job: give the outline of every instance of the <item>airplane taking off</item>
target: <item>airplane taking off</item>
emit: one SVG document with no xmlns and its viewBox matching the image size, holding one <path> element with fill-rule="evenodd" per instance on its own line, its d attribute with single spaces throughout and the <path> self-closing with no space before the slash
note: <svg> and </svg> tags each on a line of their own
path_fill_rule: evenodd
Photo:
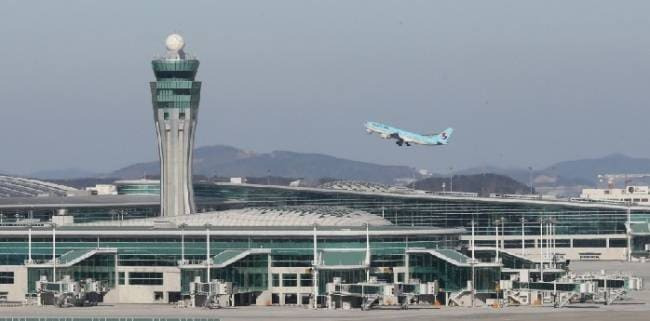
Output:
<svg viewBox="0 0 650 321">
<path fill-rule="evenodd" d="M 368 122 L 365 124 L 366 130 L 369 134 L 378 133 L 383 139 L 396 139 L 396 144 L 400 146 L 404 144 L 407 146 L 411 146 L 411 144 L 428 145 L 444 145 L 448 144 L 448 140 L 453 132 L 453 128 L 448 128 L 440 133 L 436 134 L 430 134 L 424 135 L 410 132 L 380 123 L 374 122 Z"/>
</svg>

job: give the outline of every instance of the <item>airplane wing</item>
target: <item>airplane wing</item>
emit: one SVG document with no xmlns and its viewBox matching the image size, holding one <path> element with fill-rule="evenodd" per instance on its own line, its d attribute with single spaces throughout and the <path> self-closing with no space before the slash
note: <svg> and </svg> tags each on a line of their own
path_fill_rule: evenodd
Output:
<svg viewBox="0 0 650 321">
<path fill-rule="evenodd" d="M 396 139 L 396 144 L 400 146 L 401 146 L 404 144 L 405 144 L 410 147 L 410 143 L 407 141 L 396 132 L 395 132 L 391 134 L 390 133 L 389 138 Z"/>
</svg>

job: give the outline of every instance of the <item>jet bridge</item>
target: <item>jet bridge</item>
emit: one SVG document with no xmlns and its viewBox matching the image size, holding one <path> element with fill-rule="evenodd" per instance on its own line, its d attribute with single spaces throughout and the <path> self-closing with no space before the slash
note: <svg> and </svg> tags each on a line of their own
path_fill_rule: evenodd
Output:
<svg viewBox="0 0 650 321">
<path fill-rule="evenodd" d="M 327 295 L 327 306 L 331 309 L 343 309 L 360 308 L 363 310 L 368 310 L 378 306 L 397 306 L 401 309 L 408 309 L 410 304 L 417 303 L 422 296 L 435 296 L 439 290 L 437 282 L 433 282 L 421 283 L 416 280 L 406 283 L 391 283 L 377 282 L 377 278 L 373 277 L 368 282 L 364 282 L 351 284 L 342 283 L 341 278 L 337 277 L 331 283 L 327 283 L 326 289 Z"/>
<path fill-rule="evenodd" d="M 37 296 L 37 305 L 55 305 L 59 307 L 84 306 L 94 306 L 98 304 L 109 289 L 101 282 L 91 279 L 87 279 L 80 281 L 74 281 L 67 274 L 62 280 L 55 282 L 48 282 L 45 276 L 36 282 Z"/>
<path fill-rule="evenodd" d="M 604 273 L 599 275 L 589 274 L 576 275 L 570 274 L 551 282 L 522 282 L 521 280 L 501 281 L 506 305 L 536 305 L 551 304 L 558 309 L 572 303 L 585 303 L 585 302 L 608 305 L 621 300 L 628 292 L 642 289 L 642 279 L 637 277 L 617 275 L 606 275 Z"/>
<path fill-rule="evenodd" d="M 219 308 L 231 306 L 233 305 L 232 294 L 233 296 L 233 284 L 230 282 L 225 282 L 222 280 L 213 280 L 208 283 L 201 282 L 199 277 L 197 277 L 194 282 L 190 282 L 190 292 L 191 306 L 194 307 Z"/>
</svg>

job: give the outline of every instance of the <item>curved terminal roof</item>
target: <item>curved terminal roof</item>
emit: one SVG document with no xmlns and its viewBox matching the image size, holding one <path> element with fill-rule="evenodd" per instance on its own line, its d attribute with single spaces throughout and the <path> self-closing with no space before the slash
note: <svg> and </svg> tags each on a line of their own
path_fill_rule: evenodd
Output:
<svg viewBox="0 0 650 321">
<path fill-rule="evenodd" d="M 208 224 L 216 227 L 221 226 L 225 227 L 248 226 L 265 227 L 278 226 L 290 227 L 297 226 L 346 226 L 351 227 L 368 225 L 373 226 L 386 226 L 392 223 L 378 216 L 364 211 L 341 207 L 299 206 L 289 206 L 285 207 L 258 207 L 211 212 L 169 217 L 162 217 L 126 220 L 121 222 L 122 226 L 145 226 L 168 223 L 173 225 L 204 226 Z M 109 225 L 120 224 L 112 221 L 75 224 L 76 225 Z"/>
<path fill-rule="evenodd" d="M 478 202 L 486 204 L 507 204 L 530 205 L 547 205 L 566 206 L 574 208 L 587 208 L 602 209 L 625 210 L 629 209 L 636 210 L 647 211 L 650 207 L 642 205 L 634 205 L 630 206 L 605 202 L 599 202 L 569 199 L 561 199 L 529 198 L 505 197 L 501 196 L 487 197 L 478 196 L 473 193 L 433 194 L 423 193 L 409 189 L 405 192 L 387 192 L 324 188 L 322 185 L 316 188 L 253 184 L 216 183 L 217 186 L 227 186 L 241 188 L 258 188 L 276 190 L 298 191 L 313 192 L 325 194 L 338 194 L 342 193 L 354 195 L 361 195 L 365 196 L 420 200 L 463 201 L 467 201 Z"/>
<path fill-rule="evenodd" d="M 11 176 L 0 175 L 0 197 L 31 197 L 43 195 L 52 196 L 65 196 L 67 192 L 76 191 L 76 189 L 71 187 L 66 186 L 42 181 L 38 180 Z"/>
<path fill-rule="evenodd" d="M 349 191 L 370 192 L 390 193 L 401 192 L 401 193 L 408 192 L 413 190 L 403 187 L 395 186 L 383 185 L 385 184 L 370 183 L 361 181 L 357 181 L 339 180 L 325 183 L 319 186 L 319 188 L 326 189 Z"/>
<path fill-rule="evenodd" d="M 133 179 L 131 180 L 118 180 L 114 182 L 114 184 L 119 185 L 158 185 L 160 184 L 160 180 L 146 179 Z"/>
</svg>

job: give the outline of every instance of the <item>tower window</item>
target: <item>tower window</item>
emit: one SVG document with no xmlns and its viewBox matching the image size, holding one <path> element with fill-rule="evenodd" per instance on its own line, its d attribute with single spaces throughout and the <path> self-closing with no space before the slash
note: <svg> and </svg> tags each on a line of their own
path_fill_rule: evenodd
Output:
<svg viewBox="0 0 650 321">
<path fill-rule="evenodd" d="M 185 118 L 185 112 L 180 112 L 179 114 L 179 118 L 180 120 L 184 120 Z"/>
<path fill-rule="evenodd" d="M 163 116 L 164 118 L 164 120 L 168 120 L 169 118 L 169 114 L 168 112 L 164 112 Z"/>
<path fill-rule="evenodd" d="M 191 95 L 191 90 L 189 89 L 174 89 L 173 92 L 174 95 Z"/>
</svg>

